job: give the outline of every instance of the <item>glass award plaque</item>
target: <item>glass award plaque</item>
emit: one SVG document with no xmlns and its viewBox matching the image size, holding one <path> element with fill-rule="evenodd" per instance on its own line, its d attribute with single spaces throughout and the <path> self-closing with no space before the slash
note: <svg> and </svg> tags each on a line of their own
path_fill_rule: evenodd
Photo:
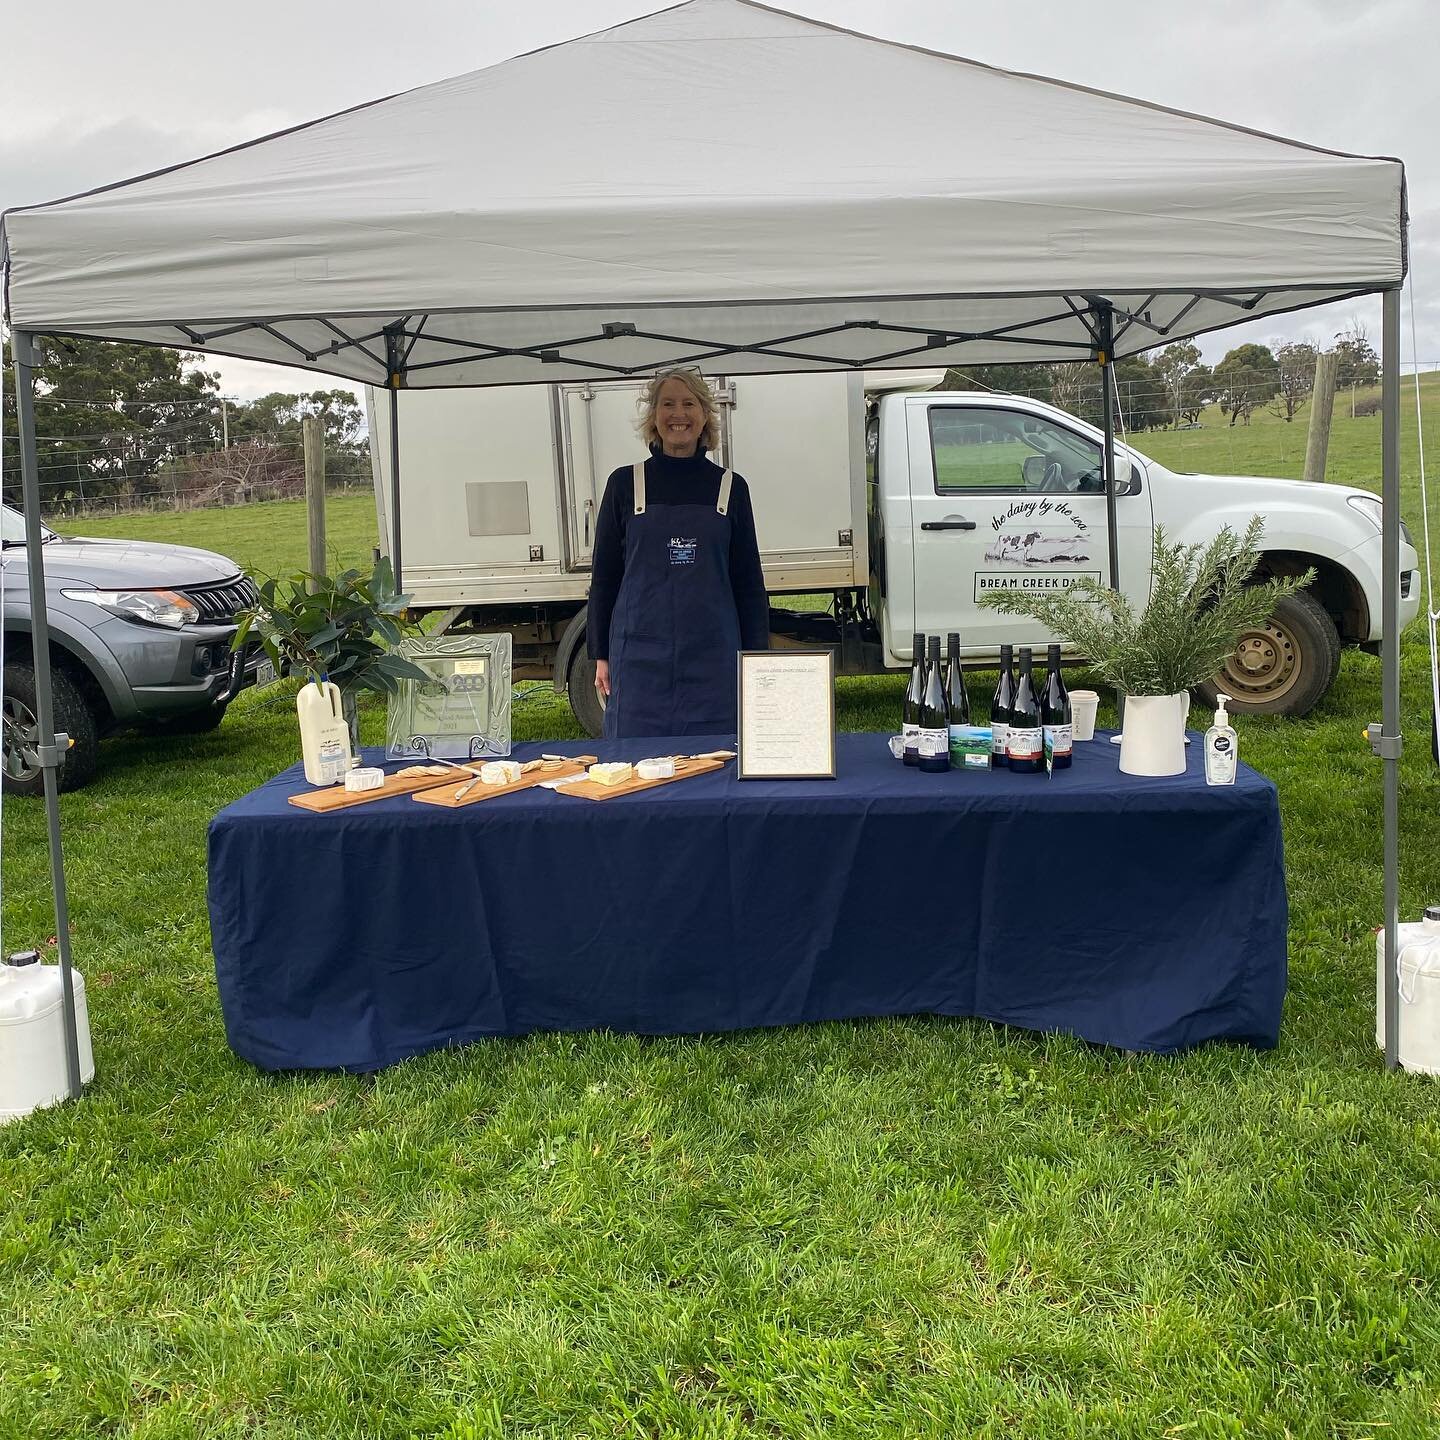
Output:
<svg viewBox="0 0 1440 1440">
<path fill-rule="evenodd" d="M 452 760 L 467 760 L 511 754 L 512 658 L 510 634 L 412 637 L 401 642 L 399 653 L 428 674 L 428 681 L 402 679 L 397 693 L 390 697 L 387 712 L 387 757 L 429 756 Z"/>
</svg>

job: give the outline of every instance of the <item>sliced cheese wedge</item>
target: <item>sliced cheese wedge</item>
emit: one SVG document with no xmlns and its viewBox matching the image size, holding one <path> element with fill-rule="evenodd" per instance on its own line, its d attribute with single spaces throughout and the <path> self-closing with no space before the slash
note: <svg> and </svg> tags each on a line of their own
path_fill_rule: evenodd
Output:
<svg viewBox="0 0 1440 1440">
<path fill-rule="evenodd" d="M 518 762 L 502 760 L 483 763 L 480 768 L 480 779 L 482 784 L 494 786 L 509 784 L 521 779 L 522 767 Z"/>
<path fill-rule="evenodd" d="M 589 766 L 588 778 L 602 785 L 612 786 L 624 783 L 633 777 L 633 765 L 628 762 L 602 762 Z"/>
</svg>

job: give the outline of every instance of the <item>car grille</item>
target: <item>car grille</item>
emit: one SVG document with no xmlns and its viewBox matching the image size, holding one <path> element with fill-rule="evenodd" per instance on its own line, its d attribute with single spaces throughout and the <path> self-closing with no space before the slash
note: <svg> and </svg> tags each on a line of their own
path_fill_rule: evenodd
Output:
<svg viewBox="0 0 1440 1440">
<path fill-rule="evenodd" d="M 201 587 L 186 587 L 180 592 L 193 602 L 200 611 L 200 624 L 233 624 L 236 611 L 256 603 L 259 597 L 258 589 L 250 578 L 242 575 L 229 582 Z"/>
</svg>

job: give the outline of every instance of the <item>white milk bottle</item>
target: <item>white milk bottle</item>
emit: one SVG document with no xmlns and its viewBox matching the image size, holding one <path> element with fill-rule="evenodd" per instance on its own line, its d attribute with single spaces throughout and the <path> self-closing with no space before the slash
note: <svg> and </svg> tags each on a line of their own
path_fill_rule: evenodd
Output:
<svg viewBox="0 0 1440 1440">
<path fill-rule="evenodd" d="M 300 727 L 305 778 L 311 785 L 327 785 L 342 782 L 350 766 L 351 756 L 349 732 L 338 687 L 323 676 L 320 683 L 308 682 L 297 694 L 296 706 Z"/>
</svg>

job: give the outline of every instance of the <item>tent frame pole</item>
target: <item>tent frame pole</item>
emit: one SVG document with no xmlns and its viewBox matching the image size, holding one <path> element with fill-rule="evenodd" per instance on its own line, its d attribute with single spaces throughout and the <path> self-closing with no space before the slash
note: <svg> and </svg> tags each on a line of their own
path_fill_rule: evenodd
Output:
<svg viewBox="0 0 1440 1440">
<path fill-rule="evenodd" d="M 390 475 L 390 554 L 393 582 L 397 592 L 402 591 L 402 532 L 400 506 L 400 462 L 398 392 L 403 382 L 404 368 L 401 330 L 391 327 L 385 331 L 388 378 Z"/>
<path fill-rule="evenodd" d="M 1383 869 L 1385 1065 L 1391 1072 L 1399 1067 L 1399 1028 L 1398 941 L 1399 878 L 1398 815 L 1399 764 L 1402 748 L 1400 725 L 1399 541 L 1400 505 L 1399 431 L 1400 421 L 1400 289 L 1383 291 L 1382 344 L 1382 723 L 1376 749 L 1383 762 Z"/>
<path fill-rule="evenodd" d="M 1118 526 L 1114 455 L 1115 431 L 1114 398 L 1110 368 L 1113 361 L 1113 308 L 1108 302 L 1100 301 L 1094 304 L 1097 326 L 1097 358 L 1100 366 L 1102 386 L 1102 418 L 1104 445 L 1102 464 L 1106 502 L 1107 537 L 1109 560 L 1109 585 L 1112 590 L 1119 592 Z"/>
<path fill-rule="evenodd" d="M 44 565 L 34 407 L 34 372 L 36 353 L 31 332 L 15 329 L 12 336 L 29 594 L 31 635 L 38 729 L 38 756 L 42 771 L 58 955 L 61 973 L 64 1044 L 68 1097 L 75 1100 L 81 1096 L 77 1015 L 72 967 L 67 895 L 58 798 L 58 771 L 70 738 L 55 735 L 48 621 L 45 594 Z"/>
</svg>

